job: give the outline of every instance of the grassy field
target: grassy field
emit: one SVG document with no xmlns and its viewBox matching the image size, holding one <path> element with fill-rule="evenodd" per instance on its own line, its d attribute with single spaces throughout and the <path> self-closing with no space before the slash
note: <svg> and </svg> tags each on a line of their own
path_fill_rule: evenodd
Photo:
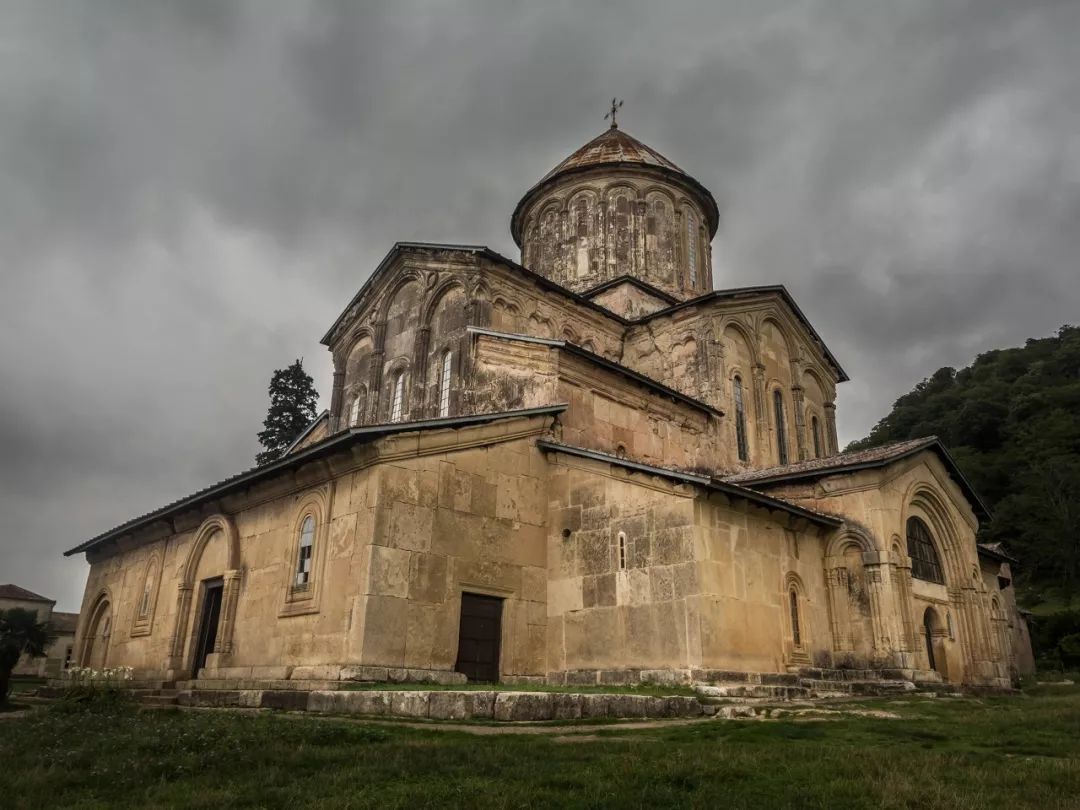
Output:
<svg viewBox="0 0 1080 810">
<path fill-rule="evenodd" d="M 61 807 L 202 807 L 497 808 L 544 807 L 987 808 L 1080 808 L 1080 686 L 1042 686 L 1013 698 L 876 700 L 860 704 L 901 714 L 901 719 L 844 718 L 831 720 L 719 721 L 631 731 L 610 726 L 590 728 L 584 737 L 556 734 L 475 736 L 462 732 L 268 714 L 250 715 L 219 712 L 139 711 L 123 705 L 89 710 L 56 705 L 0 722 L 0 806 L 20 808 Z"/>
</svg>

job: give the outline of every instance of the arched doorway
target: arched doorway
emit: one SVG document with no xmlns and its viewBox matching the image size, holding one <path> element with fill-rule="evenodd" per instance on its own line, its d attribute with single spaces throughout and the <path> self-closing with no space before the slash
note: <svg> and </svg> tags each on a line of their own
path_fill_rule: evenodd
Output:
<svg viewBox="0 0 1080 810">
<path fill-rule="evenodd" d="M 928 607 L 924 612 L 923 619 L 924 638 L 929 667 L 944 676 L 944 657 L 940 649 L 936 649 L 937 640 L 944 632 L 940 617 L 936 610 L 932 607 Z"/>
<path fill-rule="evenodd" d="M 107 664 L 112 625 L 111 606 L 107 596 L 100 596 L 90 615 L 90 620 L 88 624 L 81 659 L 81 665 L 95 669 L 103 669 Z"/>
</svg>

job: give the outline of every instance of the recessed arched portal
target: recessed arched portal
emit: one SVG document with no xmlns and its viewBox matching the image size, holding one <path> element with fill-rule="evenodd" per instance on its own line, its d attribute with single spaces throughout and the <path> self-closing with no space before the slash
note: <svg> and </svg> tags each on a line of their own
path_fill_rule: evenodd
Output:
<svg viewBox="0 0 1080 810">
<path fill-rule="evenodd" d="M 90 614 L 90 619 L 87 625 L 80 661 L 82 666 L 94 669 L 102 669 L 107 665 L 112 626 L 112 616 L 111 603 L 107 594 L 103 593 L 96 599 Z"/>
</svg>

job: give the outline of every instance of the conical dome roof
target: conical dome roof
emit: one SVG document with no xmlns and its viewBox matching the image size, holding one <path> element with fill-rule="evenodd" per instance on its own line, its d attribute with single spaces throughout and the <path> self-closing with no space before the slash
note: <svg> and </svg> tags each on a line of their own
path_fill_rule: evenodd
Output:
<svg viewBox="0 0 1080 810">
<path fill-rule="evenodd" d="M 719 210 L 714 198 L 707 189 L 675 163 L 657 151 L 612 124 L 607 130 L 578 149 L 552 169 L 523 196 L 516 207 L 511 219 L 511 232 L 516 244 L 521 245 L 521 217 L 529 203 L 544 189 L 559 183 L 562 177 L 602 167 L 609 167 L 613 169 L 656 169 L 691 190 L 701 199 L 710 234 L 714 236 L 719 224 Z"/>
<path fill-rule="evenodd" d="M 570 170 L 613 163 L 632 163 L 662 167 L 685 175 L 681 168 L 660 153 L 619 129 L 614 125 L 603 133 L 584 145 L 560 163 L 540 180 L 541 184 L 557 175 Z"/>
</svg>

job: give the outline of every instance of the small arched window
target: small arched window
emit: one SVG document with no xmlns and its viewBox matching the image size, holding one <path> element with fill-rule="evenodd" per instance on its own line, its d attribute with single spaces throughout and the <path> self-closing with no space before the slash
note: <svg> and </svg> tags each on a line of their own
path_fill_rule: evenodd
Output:
<svg viewBox="0 0 1080 810">
<path fill-rule="evenodd" d="M 781 391 L 778 389 L 774 391 L 773 399 L 774 401 L 774 411 L 778 457 L 778 464 L 783 465 L 788 463 L 788 454 L 786 434 L 786 424 L 783 397 Z"/>
<path fill-rule="evenodd" d="M 739 460 L 745 462 L 749 460 L 745 406 L 742 379 L 736 375 L 733 379 L 733 394 L 735 410 L 735 424 L 738 456 Z"/>
<path fill-rule="evenodd" d="M 627 538 L 624 532 L 619 532 L 618 537 L 618 564 L 619 570 L 626 570 L 627 561 L 626 542 Z"/>
<path fill-rule="evenodd" d="M 798 594 L 796 589 L 793 586 L 789 591 L 789 603 L 794 647 L 801 647 L 801 632 Z"/>
<path fill-rule="evenodd" d="M 696 287 L 698 282 L 698 256 L 697 243 L 698 239 L 696 218 L 693 212 L 688 211 L 686 215 L 687 231 L 686 237 L 687 241 L 687 251 L 689 274 L 689 282 L 691 287 Z"/>
<path fill-rule="evenodd" d="M 907 542 L 908 554 L 912 562 L 912 576 L 918 579 L 936 583 L 945 584 L 939 558 L 930 531 L 924 522 L 916 517 L 910 517 L 907 522 Z"/>
<path fill-rule="evenodd" d="M 149 614 L 151 599 L 151 591 L 153 584 L 152 574 L 148 573 L 145 581 L 144 588 L 139 607 L 138 616 L 141 619 L 146 618 Z"/>
<path fill-rule="evenodd" d="M 811 417 L 811 431 L 815 458 L 821 458 L 823 455 L 823 446 L 819 420 L 816 415 Z"/>
<path fill-rule="evenodd" d="M 310 583 L 314 536 L 315 530 L 315 521 L 313 516 L 309 515 L 304 520 L 301 527 L 298 548 L 294 588 L 299 589 L 306 589 Z"/>
<path fill-rule="evenodd" d="M 405 381 L 405 371 L 397 371 L 393 379 L 390 420 L 392 422 L 396 422 L 401 421 L 403 417 Z"/>
<path fill-rule="evenodd" d="M 359 424 L 362 418 L 366 398 L 364 389 L 361 387 L 354 397 L 350 411 L 349 422 L 350 426 Z"/>
<path fill-rule="evenodd" d="M 576 235 L 579 237 L 588 237 L 588 200 L 584 197 L 579 197 L 575 204 Z"/>
<path fill-rule="evenodd" d="M 450 393 L 452 358 L 452 351 L 446 350 L 442 355 L 439 380 L 439 408 L 438 413 L 439 417 L 445 417 L 449 416 L 450 410 Z"/>
</svg>

